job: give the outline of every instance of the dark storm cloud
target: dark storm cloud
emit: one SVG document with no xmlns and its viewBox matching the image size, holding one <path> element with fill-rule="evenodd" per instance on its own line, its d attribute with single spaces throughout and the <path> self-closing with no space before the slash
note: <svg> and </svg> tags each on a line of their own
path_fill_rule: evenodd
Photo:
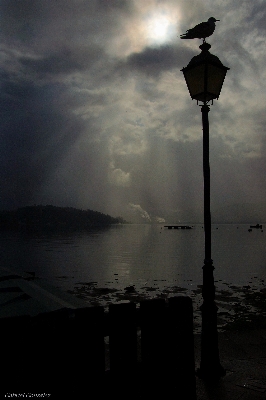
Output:
<svg viewBox="0 0 266 400">
<path fill-rule="evenodd" d="M 40 202 L 96 209 L 103 212 L 122 214 L 129 203 L 149 213 L 151 209 L 179 209 L 188 205 L 197 208 L 202 199 L 201 141 L 202 137 L 200 109 L 190 99 L 181 70 L 198 51 L 199 41 L 181 41 L 178 36 L 189 28 L 211 16 L 220 19 L 214 35 L 208 39 L 212 46 L 211 52 L 219 57 L 224 64 L 230 68 L 219 100 L 211 109 L 210 117 L 211 145 L 211 160 L 213 164 L 213 202 L 222 197 L 218 186 L 225 188 L 226 199 L 250 196 L 248 188 L 241 186 L 246 178 L 258 195 L 265 192 L 265 185 L 259 176 L 265 168 L 263 153 L 265 149 L 265 63 L 264 28 L 265 12 L 263 2 L 174 0 L 157 1 L 153 0 L 92 0 L 54 1 L 34 0 L 17 1 L 0 1 L 1 27 L 0 94 L 1 132 L 0 167 L 1 188 L 0 208 L 8 208 Z M 169 23 L 165 37 L 159 25 L 164 17 Z M 227 182 L 227 174 L 234 170 L 235 174 Z"/>
<path fill-rule="evenodd" d="M 3 53 L 8 62 L 2 66 L 6 69 L 1 76 L 1 165 L 2 188 L 1 195 L 1 208 L 14 207 L 34 201 L 34 197 L 41 189 L 43 184 L 56 170 L 71 148 L 89 128 L 91 139 L 98 131 L 92 115 L 87 118 L 86 122 L 72 111 L 77 107 L 81 107 L 83 103 L 96 105 L 105 103 L 105 95 L 98 93 L 81 93 L 77 96 L 72 90 L 71 84 L 61 80 L 55 81 L 56 76 L 68 76 L 74 72 L 90 71 L 88 79 L 94 86 L 105 69 L 108 73 L 108 59 L 100 45 L 92 42 L 98 41 L 97 37 L 90 36 L 93 31 L 98 32 L 99 39 L 108 30 L 116 29 L 115 25 L 105 24 L 112 13 L 113 22 L 119 20 L 119 13 L 114 15 L 112 11 L 127 11 L 127 2 L 120 1 L 104 2 L 73 2 L 69 4 L 61 1 L 46 3 L 42 1 L 5 1 L 1 3 Z M 88 146 L 87 151 L 90 160 L 87 164 L 92 169 L 94 157 L 92 146 Z M 88 41 L 77 44 L 84 35 Z M 90 172 L 83 171 L 84 175 Z M 97 18 L 93 19 L 94 14 Z"/>
<path fill-rule="evenodd" d="M 35 59 L 28 57 L 24 56 L 19 59 L 22 67 L 29 73 L 36 73 L 38 77 L 48 74 L 68 74 L 79 71 L 88 70 L 97 63 L 104 57 L 103 50 L 99 47 L 91 48 L 87 49 L 81 48 L 70 48 L 66 47 L 46 56 Z"/>
<path fill-rule="evenodd" d="M 157 75 L 162 73 L 166 71 L 178 68 L 180 69 L 185 65 L 183 64 L 193 56 L 193 52 L 189 49 L 180 47 L 166 45 L 158 48 L 156 47 L 149 47 L 145 48 L 142 52 L 138 53 L 134 53 L 129 56 L 126 63 L 127 67 L 138 70 L 148 75 Z"/>
<path fill-rule="evenodd" d="M 62 155 L 76 139 L 82 128 L 82 122 L 69 114 L 65 108 L 61 108 L 60 97 L 66 95 L 66 89 L 61 85 L 46 85 L 39 87 L 27 81 L 13 81 L 5 74 L 2 78 L 0 99 L 1 119 L 1 144 L 0 148 L 1 174 L 4 184 L 1 191 L 1 206 L 24 204 L 32 200 L 31 195 L 37 191 L 52 167 L 56 167 L 60 161 Z"/>
</svg>

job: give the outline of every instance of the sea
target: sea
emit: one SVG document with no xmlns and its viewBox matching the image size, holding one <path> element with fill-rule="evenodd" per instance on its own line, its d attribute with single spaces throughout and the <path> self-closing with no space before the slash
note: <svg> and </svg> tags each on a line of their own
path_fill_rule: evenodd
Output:
<svg viewBox="0 0 266 400">
<path fill-rule="evenodd" d="M 88 232 L 40 233 L 0 232 L 0 255 L 1 265 L 21 273 L 34 272 L 36 278 L 47 282 L 63 291 L 82 299 L 89 305 L 100 305 L 107 306 L 111 303 L 130 301 L 138 302 L 144 299 L 161 297 L 166 298 L 177 295 L 190 296 L 193 301 L 196 327 L 200 325 L 200 306 L 202 302 L 202 268 L 204 261 L 204 228 L 202 224 L 190 225 L 193 229 L 169 229 L 161 224 L 119 224 L 104 228 L 94 229 Z M 212 224 L 212 254 L 218 311 L 218 326 L 221 331 L 241 316 L 242 320 L 251 320 L 256 315 L 262 315 L 266 310 L 261 305 L 266 298 L 266 230 L 259 228 L 250 230 L 250 224 Z"/>
</svg>

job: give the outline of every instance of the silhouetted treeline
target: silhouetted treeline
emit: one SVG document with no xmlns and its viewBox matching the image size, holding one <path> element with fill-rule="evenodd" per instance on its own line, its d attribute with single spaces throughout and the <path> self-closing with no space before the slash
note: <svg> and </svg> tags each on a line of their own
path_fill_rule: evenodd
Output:
<svg viewBox="0 0 266 400">
<path fill-rule="evenodd" d="M 37 205 L 20 208 L 13 211 L 0 211 L 0 230 L 50 230 L 54 231 L 71 230 L 77 231 L 78 230 L 84 230 L 96 227 L 108 226 L 112 224 L 127 223 L 122 217 L 117 217 L 115 218 L 97 211 L 76 209 L 71 207 L 58 207 L 50 205 L 43 206 L 41 205 Z"/>
</svg>

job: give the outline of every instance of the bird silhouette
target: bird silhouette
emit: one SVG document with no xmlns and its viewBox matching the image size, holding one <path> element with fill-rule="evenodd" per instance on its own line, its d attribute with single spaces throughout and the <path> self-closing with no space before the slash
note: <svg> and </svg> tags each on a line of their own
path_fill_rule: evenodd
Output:
<svg viewBox="0 0 266 400">
<path fill-rule="evenodd" d="M 180 35 L 181 40 L 182 39 L 192 39 L 196 38 L 203 39 L 204 43 L 205 42 L 205 38 L 211 36 L 213 33 L 215 29 L 215 21 L 221 21 L 214 18 L 215 17 L 210 17 L 207 22 L 204 22 L 200 23 L 193 28 L 187 30 L 185 34 Z"/>
</svg>

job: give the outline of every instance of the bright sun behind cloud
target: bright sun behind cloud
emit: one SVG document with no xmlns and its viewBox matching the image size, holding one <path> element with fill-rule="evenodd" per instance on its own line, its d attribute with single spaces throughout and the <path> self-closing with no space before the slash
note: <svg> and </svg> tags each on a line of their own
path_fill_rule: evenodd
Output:
<svg viewBox="0 0 266 400">
<path fill-rule="evenodd" d="M 150 45 L 161 45 L 167 42 L 169 42 L 172 38 L 176 36 L 176 20 L 170 14 L 166 13 L 156 13 L 148 15 L 145 19 L 145 31 L 147 36 L 147 40 Z"/>
<path fill-rule="evenodd" d="M 107 51 L 120 57 L 127 57 L 129 54 L 142 52 L 145 47 L 152 47 L 161 46 L 177 41 L 179 25 L 181 18 L 181 11 L 176 7 L 170 7 L 169 4 L 159 7 L 154 7 L 155 0 L 147 0 L 147 2 L 143 2 L 142 0 L 136 0 L 136 15 L 125 23 L 125 35 L 114 36 L 114 39 L 110 38 Z"/>
</svg>

